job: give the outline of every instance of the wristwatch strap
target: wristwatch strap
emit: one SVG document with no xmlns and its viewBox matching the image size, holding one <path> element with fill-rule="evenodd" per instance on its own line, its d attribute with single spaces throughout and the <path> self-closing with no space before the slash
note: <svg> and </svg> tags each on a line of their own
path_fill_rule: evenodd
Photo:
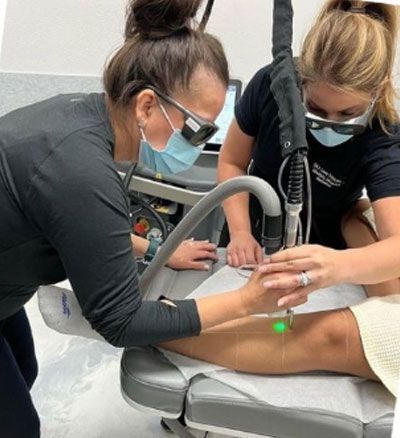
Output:
<svg viewBox="0 0 400 438">
<path fill-rule="evenodd" d="M 160 246 L 160 242 L 156 239 L 150 239 L 150 242 L 147 250 L 144 256 L 145 261 L 149 261 L 148 262 L 152 261 L 156 254 L 159 246 Z"/>
</svg>

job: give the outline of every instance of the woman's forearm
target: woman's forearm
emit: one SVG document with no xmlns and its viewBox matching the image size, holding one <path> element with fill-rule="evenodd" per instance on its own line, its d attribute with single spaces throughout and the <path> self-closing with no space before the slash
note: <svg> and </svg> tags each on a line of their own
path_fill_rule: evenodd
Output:
<svg viewBox="0 0 400 438">
<path fill-rule="evenodd" d="M 360 248 L 350 249 L 342 251 L 340 255 L 340 270 L 342 273 L 340 280 L 344 282 L 367 285 L 377 284 L 400 277 L 400 235 L 396 235 L 376 243 Z"/>
<path fill-rule="evenodd" d="M 243 302 L 241 290 L 235 290 L 204 298 L 197 299 L 196 302 L 201 323 L 202 331 L 206 330 L 229 321 L 234 320 L 248 316 L 249 312 Z"/>
<path fill-rule="evenodd" d="M 147 239 L 131 234 L 131 239 L 135 256 L 138 257 L 143 257 L 147 250 L 149 245 L 149 241 Z"/>
<path fill-rule="evenodd" d="M 250 220 L 248 212 L 249 210 L 249 195 L 246 193 L 241 193 L 227 199 L 223 204 L 224 211 L 228 224 L 230 233 L 233 234 L 236 232 L 243 232 L 243 231 L 251 233 L 251 229 Z M 219 167 L 218 172 L 218 180 L 220 184 L 233 178 L 246 175 L 246 172 L 240 167 L 226 163 L 222 163 Z"/>
</svg>

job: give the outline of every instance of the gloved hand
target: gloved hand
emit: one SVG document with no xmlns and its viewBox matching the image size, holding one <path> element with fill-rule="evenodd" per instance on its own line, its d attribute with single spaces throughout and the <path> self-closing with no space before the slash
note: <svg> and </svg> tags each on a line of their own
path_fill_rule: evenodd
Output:
<svg viewBox="0 0 400 438">
<path fill-rule="evenodd" d="M 259 264 L 264 260 L 263 251 L 260 245 L 252 235 L 248 231 L 231 233 L 231 240 L 227 247 L 227 262 L 229 266 L 238 267 L 242 265 L 253 264 Z"/>
</svg>

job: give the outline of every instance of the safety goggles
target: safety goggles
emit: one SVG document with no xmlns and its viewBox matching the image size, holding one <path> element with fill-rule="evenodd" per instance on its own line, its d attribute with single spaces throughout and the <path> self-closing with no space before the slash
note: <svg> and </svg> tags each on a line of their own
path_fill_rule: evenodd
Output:
<svg viewBox="0 0 400 438">
<path fill-rule="evenodd" d="M 346 135 L 359 135 L 363 133 L 368 125 L 369 120 L 376 101 L 375 98 L 370 104 L 366 112 L 361 115 L 351 119 L 344 121 L 339 122 L 326 119 L 320 117 L 308 111 L 304 104 L 305 109 L 306 125 L 308 129 L 315 130 L 320 130 L 325 128 L 329 128 L 339 134 Z"/>
<path fill-rule="evenodd" d="M 208 142 L 215 134 L 219 128 L 217 125 L 207 120 L 187 109 L 178 102 L 173 99 L 152 86 L 146 86 L 153 91 L 163 100 L 178 109 L 184 116 L 184 125 L 181 131 L 183 137 L 195 146 L 199 146 Z"/>
</svg>

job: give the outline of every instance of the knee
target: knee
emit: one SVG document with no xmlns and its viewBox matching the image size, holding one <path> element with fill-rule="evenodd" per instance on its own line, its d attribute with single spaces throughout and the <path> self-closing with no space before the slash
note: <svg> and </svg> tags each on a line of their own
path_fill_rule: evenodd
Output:
<svg viewBox="0 0 400 438">
<path fill-rule="evenodd" d="M 359 199 L 355 205 L 349 210 L 348 214 L 353 215 L 362 215 L 364 212 L 370 208 L 371 208 L 371 204 L 369 200 L 370 199 L 364 198 L 360 199 Z"/>
<path fill-rule="evenodd" d="M 322 358 L 328 361 L 332 361 L 332 354 L 337 354 L 338 358 L 342 354 L 346 355 L 346 345 L 349 333 L 349 317 L 348 313 L 351 312 L 347 309 L 338 309 L 337 311 L 327 312 L 324 318 L 322 325 L 319 329 L 319 336 L 321 348 L 321 352 L 326 354 L 321 354 Z"/>
<path fill-rule="evenodd" d="M 352 222 L 356 220 L 358 221 L 361 220 L 365 220 L 364 215 L 363 217 L 364 212 L 371 208 L 371 205 L 368 199 L 361 199 L 343 216 L 341 224 L 342 226 L 342 231 L 346 226 L 347 224 Z"/>
<path fill-rule="evenodd" d="M 375 242 L 379 240 L 377 233 L 371 205 L 367 199 L 362 199 L 357 203 L 355 207 L 348 212 L 342 219 L 341 224 L 341 231 L 344 239 L 349 247 L 361 247 Z"/>
</svg>

